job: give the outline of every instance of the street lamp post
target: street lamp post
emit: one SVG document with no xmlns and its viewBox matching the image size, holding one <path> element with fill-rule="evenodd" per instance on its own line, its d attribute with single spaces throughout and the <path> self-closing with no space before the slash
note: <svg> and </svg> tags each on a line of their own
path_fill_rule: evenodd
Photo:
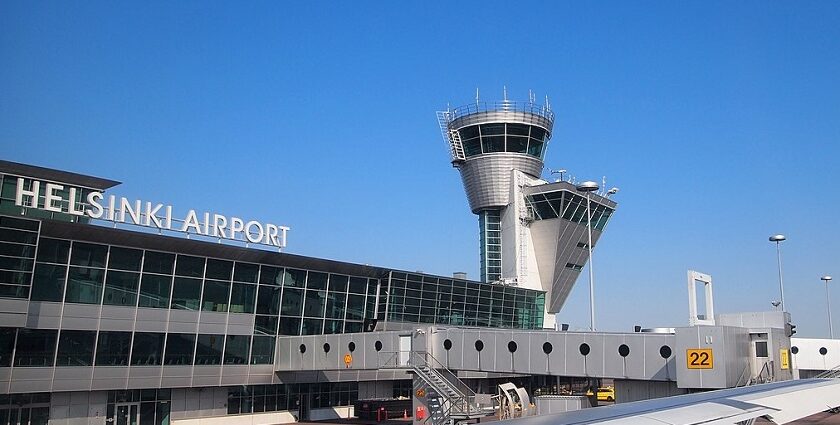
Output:
<svg viewBox="0 0 840 425">
<path fill-rule="evenodd" d="M 591 181 L 586 181 L 576 186 L 577 191 L 586 193 L 587 209 L 588 252 L 589 270 L 590 309 L 590 330 L 594 332 L 596 330 L 595 325 L 594 278 L 594 268 L 592 258 L 592 232 L 591 221 L 590 196 L 591 192 L 597 191 L 599 187 L 598 183 Z"/>
<path fill-rule="evenodd" d="M 781 297 L 781 305 L 782 311 L 786 311 L 785 304 L 784 291 L 782 270 L 782 266 L 780 250 L 780 243 L 786 240 L 786 236 L 779 234 L 768 237 L 770 241 L 776 243 L 777 252 L 778 268 L 779 281 Z"/>
<path fill-rule="evenodd" d="M 821 280 L 825 281 L 826 291 L 826 297 L 828 312 L 828 319 L 830 334 L 830 338 L 834 340 L 831 311 L 830 302 L 829 286 L 828 285 L 832 278 L 832 277 L 827 275 L 822 277 L 821 276 Z"/>
</svg>

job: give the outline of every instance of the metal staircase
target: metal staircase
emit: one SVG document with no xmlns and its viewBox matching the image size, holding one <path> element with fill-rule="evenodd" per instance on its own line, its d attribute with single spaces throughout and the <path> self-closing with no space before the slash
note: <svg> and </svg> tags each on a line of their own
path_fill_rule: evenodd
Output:
<svg viewBox="0 0 840 425">
<path fill-rule="evenodd" d="M 380 369 L 409 369 L 429 387 L 425 392 L 429 411 L 429 418 L 434 425 L 445 425 L 452 424 L 465 420 L 486 416 L 486 414 L 473 406 L 475 399 L 475 393 L 452 372 L 439 362 L 428 352 L 404 352 L 380 353 L 386 359 L 380 362 Z"/>
<path fill-rule="evenodd" d="M 831 369 L 825 371 L 815 376 L 814 377 L 814 378 L 825 379 L 835 379 L 840 378 L 840 365 L 838 365 Z"/>
<path fill-rule="evenodd" d="M 453 165 L 463 162 L 465 159 L 465 154 L 462 142 L 458 131 L 449 129 L 448 125 L 451 120 L 451 113 L 448 111 L 438 111 L 437 114 L 438 122 L 441 130 L 442 136 L 449 146 Z"/>
</svg>

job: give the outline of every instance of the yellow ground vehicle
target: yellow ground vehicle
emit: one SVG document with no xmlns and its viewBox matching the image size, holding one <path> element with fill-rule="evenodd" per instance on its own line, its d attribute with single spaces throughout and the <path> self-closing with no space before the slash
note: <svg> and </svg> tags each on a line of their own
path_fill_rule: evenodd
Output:
<svg viewBox="0 0 840 425">
<path fill-rule="evenodd" d="M 613 386 L 609 386 L 605 387 L 601 387 L 597 388 L 597 401 L 606 401 L 611 402 L 615 401 L 615 391 Z M 588 396 L 592 396 L 593 394 L 592 390 L 590 390 L 585 394 Z"/>
</svg>

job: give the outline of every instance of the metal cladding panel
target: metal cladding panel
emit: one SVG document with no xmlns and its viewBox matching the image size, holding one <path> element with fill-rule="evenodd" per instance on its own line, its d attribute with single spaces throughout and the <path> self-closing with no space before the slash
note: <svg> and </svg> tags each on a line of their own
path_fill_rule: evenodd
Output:
<svg viewBox="0 0 840 425">
<path fill-rule="evenodd" d="M 54 374 L 52 387 L 52 391 L 56 392 L 63 391 L 88 391 L 90 388 L 91 380 L 93 373 L 93 367 L 57 367 Z"/>
<path fill-rule="evenodd" d="M 128 371 L 128 367 L 94 367 L 93 376 L 90 389 L 95 390 L 116 389 L 127 388 Z"/>
<path fill-rule="evenodd" d="M 511 171 L 515 169 L 536 178 L 540 176 L 543 166 L 543 161 L 530 155 L 500 152 L 473 156 L 467 159 L 459 168 L 471 211 L 475 213 L 484 208 L 507 206 L 510 202 L 510 188 L 512 176 Z"/>
<path fill-rule="evenodd" d="M 723 326 L 696 326 L 676 329 L 677 344 L 676 349 L 677 383 L 680 388 L 704 388 L 708 389 L 733 387 L 739 383 L 744 384 L 749 377 L 749 340 L 746 329 Z M 706 369 L 688 369 L 687 360 L 689 349 L 712 349 L 712 368 Z"/>
<path fill-rule="evenodd" d="M 42 392 L 51 392 L 53 369 L 52 367 L 18 367 L 13 368 L 10 385 L 10 392 L 15 393 Z"/>
<path fill-rule="evenodd" d="M 17 299 L 0 299 L 0 326 L 7 327 L 21 327 L 25 326 L 27 318 L 27 313 L 29 309 L 29 300 Z"/>
<path fill-rule="evenodd" d="M 30 302 L 29 310 L 27 314 L 26 325 L 27 328 L 49 329 L 59 329 L 61 318 L 62 303 L 50 302 Z"/>
<path fill-rule="evenodd" d="M 252 335 L 254 331 L 254 327 L 255 315 L 251 314 L 235 313 L 230 313 L 228 317 L 227 329 L 226 333 L 230 335 Z"/>
<path fill-rule="evenodd" d="M 547 130 L 550 134 L 553 129 L 553 120 L 541 115 L 523 111 L 519 111 L 499 109 L 500 110 L 493 110 L 483 111 L 462 116 L 455 119 L 449 124 L 449 128 L 454 129 L 459 129 L 467 126 L 486 123 L 502 122 L 507 123 L 519 123 L 537 126 Z"/>
<path fill-rule="evenodd" d="M 198 328 L 197 327 L 200 313 L 196 311 L 180 310 L 170 310 L 169 317 L 169 332 L 178 333 L 196 333 Z"/>
<path fill-rule="evenodd" d="M 222 369 L 221 385 L 243 385 L 247 384 L 248 376 L 248 365 L 225 365 Z"/>
<path fill-rule="evenodd" d="M 166 332 L 168 323 L 167 310 L 148 308 L 137 308 L 136 316 L 135 329 L 138 332 L 153 332 L 162 333 Z"/>
</svg>

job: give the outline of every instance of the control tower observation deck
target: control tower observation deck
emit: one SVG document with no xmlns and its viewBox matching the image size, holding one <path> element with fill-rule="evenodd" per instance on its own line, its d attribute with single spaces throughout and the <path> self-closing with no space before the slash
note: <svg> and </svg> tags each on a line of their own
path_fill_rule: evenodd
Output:
<svg viewBox="0 0 840 425">
<path fill-rule="evenodd" d="M 577 192 L 574 183 L 560 180 L 553 184 L 541 179 L 544 155 L 553 131 L 554 115 L 548 104 L 542 105 L 532 102 L 517 102 L 505 100 L 500 102 L 479 102 L 437 113 L 443 137 L 449 147 L 452 165 L 460 172 L 471 211 L 479 216 L 480 272 L 482 281 L 503 283 L 547 291 L 545 324 L 550 327 L 554 322 L 553 314 L 560 310 L 588 257 L 586 194 Z M 602 192 L 590 194 L 593 248 L 617 204 Z"/>
</svg>

